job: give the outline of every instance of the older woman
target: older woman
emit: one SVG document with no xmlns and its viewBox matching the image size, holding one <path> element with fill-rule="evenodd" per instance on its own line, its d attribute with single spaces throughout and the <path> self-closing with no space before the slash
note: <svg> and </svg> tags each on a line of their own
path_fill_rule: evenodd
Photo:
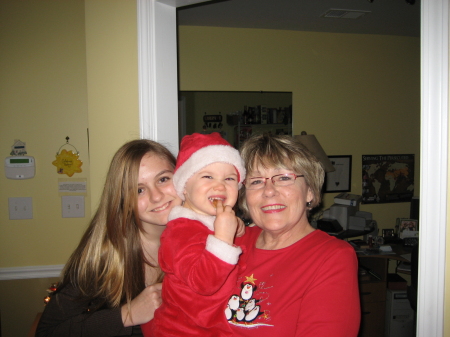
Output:
<svg viewBox="0 0 450 337">
<path fill-rule="evenodd" d="M 360 322 L 360 312 L 356 254 L 349 244 L 312 227 L 308 220 L 308 211 L 320 204 L 320 193 L 325 173 L 317 159 L 292 137 L 282 136 L 258 135 L 247 141 L 240 150 L 248 173 L 242 190 L 241 207 L 253 221 L 256 226 L 248 228 L 245 236 L 237 239 L 236 243 L 245 247 L 239 263 L 245 268 L 238 279 L 237 285 L 226 306 L 225 313 L 235 336 L 255 336 L 348 337 L 357 336 Z"/>
</svg>

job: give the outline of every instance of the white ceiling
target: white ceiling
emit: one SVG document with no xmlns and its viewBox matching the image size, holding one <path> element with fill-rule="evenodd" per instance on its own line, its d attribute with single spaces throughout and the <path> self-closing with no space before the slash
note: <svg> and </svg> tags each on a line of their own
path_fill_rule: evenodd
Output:
<svg viewBox="0 0 450 337">
<path fill-rule="evenodd" d="M 372 34 L 410 36 L 420 37 L 420 0 L 408 0 L 416 3 L 413 5 L 408 4 L 406 0 L 214 0 L 195 5 L 178 8 L 178 25 L 185 25 L 271 29 L 347 33 Z M 369 12 L 357 19 L 325 18 L 322 15 L 331 9 L 357 10 Z"/>
</svg>

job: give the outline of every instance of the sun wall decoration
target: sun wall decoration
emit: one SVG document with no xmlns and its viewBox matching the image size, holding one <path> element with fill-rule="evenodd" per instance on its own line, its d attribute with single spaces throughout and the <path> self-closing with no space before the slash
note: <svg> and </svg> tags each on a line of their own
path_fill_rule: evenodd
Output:
<svg viewBox="0 0 450 337">
<path fill-rule="evenodd" d="M 81 160 L 79 160 L 79 153 L 75 147 L 69 143 L 69 137 L 66 137 L 66 144 L 62 145 L 58 151 L 56 155 L 56 159 L 52 163 L 57 169 L 57 174 L 65 174 L 71 177 L 76 173 L 82 172 L 81 166 L 83 164 Z M 62 147 L 67 146 L 65 145 L 71 146 L 75 149 L 76 153 L 75 154 L 72 150 L 68 151 L 65 149 L 61 150 Z"/>
</svg>

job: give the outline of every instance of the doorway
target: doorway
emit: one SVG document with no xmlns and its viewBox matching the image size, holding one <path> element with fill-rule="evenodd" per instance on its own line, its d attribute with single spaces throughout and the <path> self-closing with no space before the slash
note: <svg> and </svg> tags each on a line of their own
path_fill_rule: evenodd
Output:
<svg viewBox="0 0 450 337">
<path fill-rule="evenodd" d="M 423 1 L 421 18 L 422 32 L 421 38 L 422 62 L 421 81 L 422 85 L 421 122 L 421 201 L 421 233 L 420 239 L 422 248 L 420 253 L 419 300 L 418 337 L 443 337 L 444 325 L 445 254 L 446 234 L 447 187 L 448 135 L 448 13 L 448 1 L 444 0 L 435 1 Z M 151 122 L 158 125 L 158 118 L 165 118 L 164 115 L 169 115 L 169 118 L 177 118 L 177 110 L 163 111 L 154 107 L 149 110 Z M 154 0 L 138 0 L 138 4 L 145 4 L 138 7 L 138 13 L 144 6 L 144 11 L 138 29 L 141 33 L 148 31 L 149 19 L 153 16 L 145 14 L 145 6 Z M 146 38 L 144 33 L 144 38 L 139 40 L 140 48 L 140 58 L 147 59 L 146 53 L 154 47 L 151 43 L 151 38 Z M 151 132 L 143 135 L 158 140 L 158 135 Z M 158 97 L 156 86 L 150 89 L 154 97 Z M 146 84 L 140 84 L 140 95 L 148 92 L 142 89 Z M 178 1 L 179 6 L 187 5 L 189 2 Z M 174 90 L 177 86 L 176 79 L 171 82 Z M 175 18 L 175 6 L 170 14 Z M 149 74 L 144 72 L 143 77 L 148 80 Z M 159 97 L 163 100 L 164 96 Z"/>
</svg>

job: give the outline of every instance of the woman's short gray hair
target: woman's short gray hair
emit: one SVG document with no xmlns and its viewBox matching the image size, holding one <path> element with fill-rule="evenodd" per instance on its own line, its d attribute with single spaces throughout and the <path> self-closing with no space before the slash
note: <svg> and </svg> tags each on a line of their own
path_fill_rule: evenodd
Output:
<svg viewBox="0 0 450 337">
<path fill-rule="evenodd" d="M 268 168 L 282 168 L 292 170 L 297 174 L 302 174 L 313 195 L 310 208 L 311 209 L 319 205 L 321 201 L 321 191 L 324 180 L 324 170 L 319 160 L 296 139 L 290 136 L 280 135 L 263 134 L 253 136 L 242 145 L 240 152 L 244 162 L 247 173 L 248 175 L 259 167 Z M 240 190 L 239 204 L 242 211 L 248 216 L 248 209 L 245 197 L 245 187 Z"/>
</svg>

